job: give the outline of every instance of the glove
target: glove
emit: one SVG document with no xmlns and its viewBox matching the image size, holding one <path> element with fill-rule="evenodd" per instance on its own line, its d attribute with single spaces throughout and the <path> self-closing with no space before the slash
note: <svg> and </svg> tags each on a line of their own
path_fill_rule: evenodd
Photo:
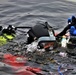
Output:
<svg viewBox="0 0 76 75">
<path fill-rule="evenodd" d="M 56 39 L 59 43 L 61 41 L 62 37 L 63 36 L 56 36 Z"/>
</svg>

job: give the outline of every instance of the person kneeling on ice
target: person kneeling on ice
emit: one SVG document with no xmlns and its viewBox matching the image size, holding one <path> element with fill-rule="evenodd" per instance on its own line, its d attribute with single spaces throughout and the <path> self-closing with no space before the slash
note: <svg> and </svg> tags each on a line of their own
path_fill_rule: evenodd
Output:
<svg viewBox="0 0 76 75">
<path fill-rule="evenodd" d="M 46 23 L 38 24 L 34 26 L 28 31 L 28 35 L 29 37 L 27 39 L 27 44 L 30 44 L 34 42 L 35 41 L 37 41 L 38 42 L 37 47 L 39 49 L 45 49 L 47 51 L 51 50 L 49 49 L 54 49 L 56 46 L 56 40 L 53 28 L 47 23 L 49 22 L 44 22 Z"/>
</svg>

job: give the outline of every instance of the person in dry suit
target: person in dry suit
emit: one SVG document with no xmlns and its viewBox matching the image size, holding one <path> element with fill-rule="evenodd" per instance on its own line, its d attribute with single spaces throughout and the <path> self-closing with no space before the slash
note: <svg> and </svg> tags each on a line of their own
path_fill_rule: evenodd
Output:
<svg viewBox="0 0 76 75">
<path fill-rule="evenodd" d="M 29 44 L 33 42 L 35 40 L 43 36 L 49 36 L 49 31 L 48 33 L 49 28 L 51 28 L 54 34 L 54 31 L 50 25 L 49 26 L 48 22 L 44 22 L 46 23 L 36 25 L 31 28 L 28 32 L 29 37 L 27 39 L 27 44 Z"/>
<path fill-rule="evenodd" d="M 70 35 L 76 36 L 76 17 L 74 16 L 72 16 L 72 17 L 68 19 L 68 25 L 64 28 L 62 32 L 61 32 L 56 36 L 57 38 L 66 34 L 68 29 L 70 33 Z"/>
<path fill-rule="evenodd" d="M 69 48 L 69 50 L 67 50 L 68 53 L 71 53 L 71 52 L 70 49 L 73 49 L 76 48 L 76 17 L 74 16 L 72 16 L 72 17 L 68 19 L 68 24 L 63 30 L 63 31 L 56 36 L 57 41 L 60 42 L 62 40 L 62 36 L 66 34 L 69 29 L 70 36 L 67 43 L 67 48 Z M 72 52 L 74 54 L 76 53 Z"/>
<path fill-rule="evenodd" d="M 58 47 L 57 46 L 55 35 L 54 30 L 48 23 L 49 22 L 44 22 L 46 23 L 40 23 L 32 27 L 28 32 L 29 38 L 28 36 L 26 44 L 30 44 L 34 42 L 36 40 L 38 44 L 37 43 L 37 48 L 40 49 L 46 49 L 44 50 L 49 51 Z"/>
</svg>

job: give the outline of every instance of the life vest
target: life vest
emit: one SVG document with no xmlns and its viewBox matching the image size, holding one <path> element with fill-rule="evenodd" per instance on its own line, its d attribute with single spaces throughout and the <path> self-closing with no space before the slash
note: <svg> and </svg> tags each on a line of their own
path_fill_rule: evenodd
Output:
<svg viewBox="0 0 76 75">
<path fill-rule="evenodd" d="M 70 29 L 70 35 L 72 36 L 76 36 L 76 30 L 75 26 L 71 26 Z"/>
</svg>

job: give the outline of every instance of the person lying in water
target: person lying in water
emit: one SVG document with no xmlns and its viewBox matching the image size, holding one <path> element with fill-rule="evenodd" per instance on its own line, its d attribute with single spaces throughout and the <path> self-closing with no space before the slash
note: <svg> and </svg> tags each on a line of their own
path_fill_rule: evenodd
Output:
<svg viewBox="0 0 76 75">
<path fill-rule="evenodd" d="M 37 24 L 31 28 L 28 32 L 29 37 L 27 39 L 27 43 L 25 44 L 28 44 L 26 45 L 31 44 L 35 41 L 39 44 L 37 44 L 37 49 L 45 49 L 45 51 L 49 51 L 53 49 L 57 48 L 57 42 L 55 37 L 55 33 L 53 27 L 48 24 L 48 22 L 44 22 L 46 23 L 41 23 Z"/>
<path fill-rule="evenodd" d="M 39 24 L 32 27 L 28 32 L 29 37 L 27 39 L 27 44 L 29 44 L 33 42 L 35 40 L 43 36 L 49 36 L 49 34 L 48 30 L 51 28 L 54 35 L 54 30 L 53 29 L 48 23 L 48 22 L 43 23 L 45 24 Z"/>
</svg>

